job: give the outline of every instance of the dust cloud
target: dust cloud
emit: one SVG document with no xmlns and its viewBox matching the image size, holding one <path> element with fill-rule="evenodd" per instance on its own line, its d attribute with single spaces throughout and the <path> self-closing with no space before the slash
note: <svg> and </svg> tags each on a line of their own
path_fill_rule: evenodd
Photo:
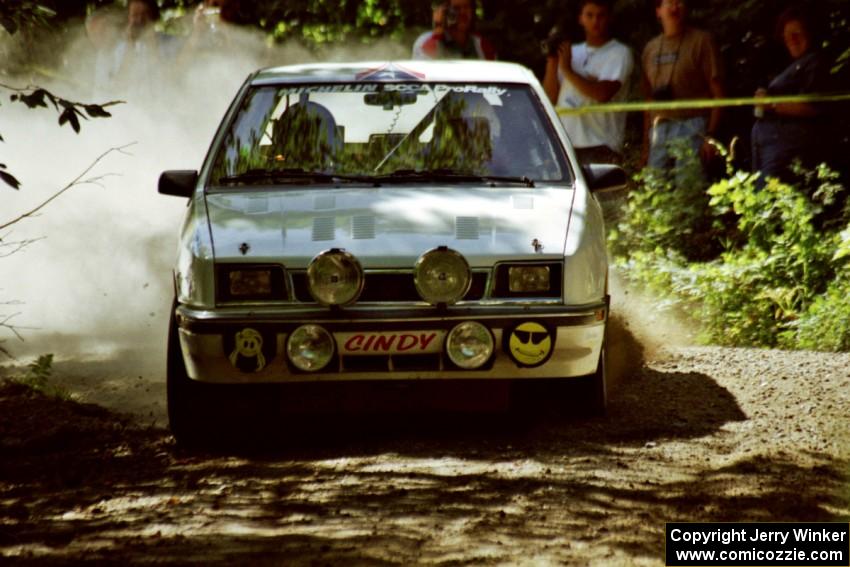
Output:
<svg viewBox="0 0 850 567">
<path fill-rule="evenodd" d="M 695 332 L 689 323 L 672 309 L 665 309 L 659 300 L 631 287 L 612 268 L 609 277 L 611 300 L 611 316 L 608 332 L 608 349 L 609 377 L 613 390 L 621 383 L 629 379 L 630 375 L 640 369 L 643 361 L 663 357 L 664 350 L 669 347 L 682 347 L 696 344 Z"/>
<path fill-rule="evenodd" d="M 66 46 L 62 60 L 76 62 L 63 68 L 51 79 L 36 76 L 37 83 L 62 97 L 83 102 L 127 101 L 111 108 L 112 118 L 83 121 L 81 134 L 57 125 L 57 114 L 51 109 L 29 110 L 15 103 L 2 106 L 2 160 L 23 184 L 19 192 L 3 186 L 0 225 L 37 206 L 83 172 L 101 153 L 110 152 L 83 178 L 91 181 L 72 188 L 34 216 L 0 233 L 4 243 L 34 240 L 21 251 L 0 258 L 0 315 L 17 314 L 8 322 L 17 326 L 23 341 L 0 328 L 0 339 L 20 365 L 41 354 L 53 353 L 59 363 L 77 365 L 82 361 L 107 365 L 113 376 L 164 382 L 164 351 L 169 308 L 172 300 L 171 268 L 176 255 L 177 233 L 187 201 L 156 194 L 159 173 L 168 169 L 198 169 L 227 106 L 248 74 L 260 67 L 322 61 L 380 60 L 408 57 L 410 46 L 392 42 L 335 46 L 317 55 L 297 45 L 269 47 L 261 35 L 232 27 L 227 49 L 180 55 L 159 68 L 154 75 L 142 71 L 121 82 L 98 87 L 95 82 L 97 64 L 95 50 L 83 31 L 65 35 L 77 38 Z M 30 78 L 5 78 L 3 82 L 24 86 Z M 79 376 L 98 373 L 77 367 Z M 82 397 L 100 402 L 96 393 Z M 0 247 L 0 256 L 12 249 Z M 20 304 L 1 304 L 13 300 Z"/>
</svg>

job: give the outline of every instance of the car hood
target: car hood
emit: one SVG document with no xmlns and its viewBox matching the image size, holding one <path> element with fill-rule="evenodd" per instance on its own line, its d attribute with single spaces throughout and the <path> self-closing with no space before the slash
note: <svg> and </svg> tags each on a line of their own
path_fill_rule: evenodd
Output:
<svg viewBox="0 0 850 567">
<path fill-rule="evenodd" d="M 574 191 L 571 187 L 447 187 L 418 185 L 392 188 L 372 187 L 248 190 L 208 193 L 206 200 L 216 262 L 281 262 L 289 268 L 304 268 L 315 255 L 330 248 L 343 248 L 355 255 L 366 268 L 389 268 L 410 267 L 423 252 L 438 246 L 447 246 L 461 252 L 474 267 L 484 267 L 503 260 L 554 257 L 563 256 Z"/>
</svg>

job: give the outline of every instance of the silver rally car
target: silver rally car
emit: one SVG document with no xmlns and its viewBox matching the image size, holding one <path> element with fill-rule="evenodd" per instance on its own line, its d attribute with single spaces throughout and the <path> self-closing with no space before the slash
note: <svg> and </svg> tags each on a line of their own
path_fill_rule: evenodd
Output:
<svg viewBox="0 0 850 567">
<path fill-rule="evenodd" d="M 555 112 L 533 74 L 519 65 L 481 61 L 412 62 L 320 64 L 265 69 L 249 76 L 225 116 L 200 171 L 167 171 L 159 179 L 159 193 L 189 198 L 174 271 L 175 297 L 168 349 L 168 406 L 172 430 L 180 441 L 199 437 L 228 405 L 233 385 L 221 397 L 210 394 L 222 385 L 327 382 L 329 391 L 345 382 L 584 379 L 590 383 L 588 405 L 603 411 L 606 399 L 605 340 L 608 317 L 607 260 L 602 212 L 592 192 L 623 187 L 624 171 L 608 164 L 580 168 Z"/>
</svg>

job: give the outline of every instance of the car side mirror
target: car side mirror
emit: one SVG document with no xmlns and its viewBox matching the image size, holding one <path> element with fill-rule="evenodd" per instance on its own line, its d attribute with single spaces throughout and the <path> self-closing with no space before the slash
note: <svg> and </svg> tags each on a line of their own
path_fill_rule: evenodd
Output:
<svg viewBox="0 0 850 567">
<path fill-rule="evenodd" d="M 173 170 L 163 172 L 160 177 L 157 185 L 159 194 L 190 198 L 193 193 L 198 180 L 198 172 L 194 170 Z"/>
<path fill-rule="evenodd" d="M 611 164 L 589 164 L 582 167 L 590 191 L 594 193 L 600 193 L 618 191 L 626 190 L 627 178 L 625 171 L 619 166 Z"/>
</svg>

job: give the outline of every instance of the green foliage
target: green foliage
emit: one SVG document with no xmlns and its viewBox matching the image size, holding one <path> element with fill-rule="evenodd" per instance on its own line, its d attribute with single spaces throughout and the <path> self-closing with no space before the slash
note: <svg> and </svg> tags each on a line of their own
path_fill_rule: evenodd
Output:
<svg viewBox="0 0 850 567">
<path fill-rule="evenodd" d="M 817 297 L 807 311 L 790 327 L 798 348 L 825 351 L 850 351 L 850 274 L 845 268 L 836 280 L 831 282 L 825 293 Z"/>
<path fill-rule="evenodd" d="M 707 323 L 708 338 L 713 341 L 770 346 L 781 344 L 788 325 L 799 317 L 818 294 L 823 293 L 827 284 L 834 276 L 832 261 L 837 242 L 833 236 L 820 233 L 813 220 L 822 210 L 820 205 L 806 197 L 799 189 L 770 178 L 762 189 L 758 189 L 754 175 L 737 174 L 732 178 L 718 183 L 710 188 L 711 204 L 721 212 L 733 211 L 737 218 L 737 229 L 747 237 L 742 247 L 725 251 L 717 261 L 696 267 L 702 285 L 697 295 L 703 304 L 703 317 Z"/>
<path fill-rule="evenodd" d="M 838 245 L 837 249 L 833 258 L 835 260 L 839 260 L 850 256 L 850 227 L 840 233 L 839 236 L 840 241 Z"/>
<path fill-rule="evenodd" d="M 624 218 L 612 233 L 613 249 L 617 263 L 629 281 L 646 288 L 691 315 L 701 327 L 701 339 L 712 344 L 836 350 L 850 348 L 850 280 L 844 258 L 850 254 L 850 215 L 837 206 L 844 198 L 844 189 L 837 183 L 836 174 L 823 166 L 801 174 L 799 183 L 792 185 L 771 178 L 763 182 L 754 174 L 734 172 L 705 191 L 708 202 L 704 218 L 688 207 L 688 199 L 706 200 L 689 187 L 659 183 L 652 173 L 639 174 L 639 187 L 630 195 Z M 711 240 L 696 238 L 693 221 L 711 227 Z M 688 246 L 705 245 L 695 258 Z M 673 212 L 664 208 L 686 206 L 685 212 Z M 723 248 L 712 254 L 711 245 L 722 242 Z M 682 192 L 679 198 L 668 193 Z"/>
<path fill-rule="evenodd" d="M 19 0 L 0 0 L 0 25 L 10 34 L 14 34 L 23 27 L 39 24 L 43 24 L 51 17 L 55 15 L 55 12 L 41 3 L 31 2 L 22 2 Z"/>
<path fill-rule="evenodd" d="M 69 395 L 65 390 L 50 383 L 50 379 L 52 375 L 53 354 L 46 354 L 40 356 L 34 361 L 29 364 L 25 373 L 15 378 L 16 381 L 25 385 L 33 389 L 51 396 L 67 399 Z"/>
<path fill-rule="evenodd" d="M 629 222 L 622 223 L 613 234 L 612 243 L 615 253 L 632 254 L 636 251 L 655 253 L 660 251 L 690 260 L 709 258 L 718 250 L 709 203 L 709 198 L 705 191 L 707 185 L 698 159 L 694 157 L 683 140 L 683 144 L 672 144 L 671 153 L 680 165 L 674 170 L 664 171 L 651 168 L 644 169 L 634 178 L 641 190 L 632 192 L 624 210 Z"/>
</svg>

